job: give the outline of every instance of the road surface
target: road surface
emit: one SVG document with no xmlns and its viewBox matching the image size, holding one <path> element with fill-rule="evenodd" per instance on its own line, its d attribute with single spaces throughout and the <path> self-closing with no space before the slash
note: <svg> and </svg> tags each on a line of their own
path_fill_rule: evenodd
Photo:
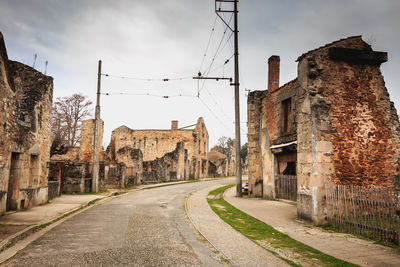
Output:
<svg viewBox="0 0 400 267">
<path fill-rule="evenodd" d="M 185 214 L 184 207 L 184 198 L 191 192 L 214 185 L 226 183 L 233 180 L 225 179 L 203 182 L 181 184 L 133 192 L 87 210 L 73 217 L 51 230 L 3 264 L 7 266 L 136 266 L 227 266 L 203 239 L 202 240 L 190 224 Z"/>
</svg>

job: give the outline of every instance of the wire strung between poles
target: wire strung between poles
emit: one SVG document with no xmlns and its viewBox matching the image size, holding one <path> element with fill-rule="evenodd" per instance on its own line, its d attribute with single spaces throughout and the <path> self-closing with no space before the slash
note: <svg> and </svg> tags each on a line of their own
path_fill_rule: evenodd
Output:
<svg viewBox="0 0 400 267">
<path fill-rule="evenodd" d="M 114 78 L 124 79 L 135 80 L 151 82 L 163 82 L 174 81 L 187 80 L 192 78 L 188 76 L 188 77 L 170 78 L 140 78 L 136 77 L 122 76 L 110 74 L 101 74 L 102 76 Z"/>
</svg>

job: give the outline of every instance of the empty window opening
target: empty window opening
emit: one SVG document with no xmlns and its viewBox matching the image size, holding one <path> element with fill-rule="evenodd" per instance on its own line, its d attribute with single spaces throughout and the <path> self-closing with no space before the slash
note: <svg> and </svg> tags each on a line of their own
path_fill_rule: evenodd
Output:
<svg viewBox="0 0 400 267">
<path fill-rule="evenodd" d="M 291 117 L 291 98 L 290 98 L 288 99 L 287 99 L 282 102 L 283 120 L 283 124 L 282 131 L 283 133 L 287 133 L 290 131 Z"/>
</svg>

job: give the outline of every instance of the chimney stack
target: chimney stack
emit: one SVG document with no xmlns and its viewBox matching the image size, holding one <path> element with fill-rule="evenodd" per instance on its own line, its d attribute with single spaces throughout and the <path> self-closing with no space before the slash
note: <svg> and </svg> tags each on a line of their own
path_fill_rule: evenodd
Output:
<svg viewBox="0 0 400 267">
<path fill-rule="evenodd" d="M 171 130 L 177 130 L 178 128 L 178 121 L 176 120 L 172 120 L 171 123 Z"/>
<path fill-rule="evenodd" d="M 268 60 L 268 91 L 271 92 L 279 88 L 279 84 L 280 66 L 280 57 L 276 55 L 272 55 Z"/>
</svg>

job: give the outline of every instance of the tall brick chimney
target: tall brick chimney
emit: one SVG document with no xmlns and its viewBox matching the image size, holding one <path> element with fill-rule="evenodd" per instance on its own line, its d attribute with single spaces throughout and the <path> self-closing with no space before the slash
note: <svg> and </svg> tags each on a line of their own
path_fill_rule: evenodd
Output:
<svg viewBox="0 0 400 267">
<path fill-rule="evenodd" d="M 272 55 L 268 60 L 268 90 L 271 92 L 279 88 L 279 84 L 280 66 L 280 57 L 276 55 Z"/>
<path fill-rule="evenodd" d="M 178 128 L 178 121 L 176 120 L 172 120 L 171 123 L 171 130 L 177 130 Z"/>
</svg>

